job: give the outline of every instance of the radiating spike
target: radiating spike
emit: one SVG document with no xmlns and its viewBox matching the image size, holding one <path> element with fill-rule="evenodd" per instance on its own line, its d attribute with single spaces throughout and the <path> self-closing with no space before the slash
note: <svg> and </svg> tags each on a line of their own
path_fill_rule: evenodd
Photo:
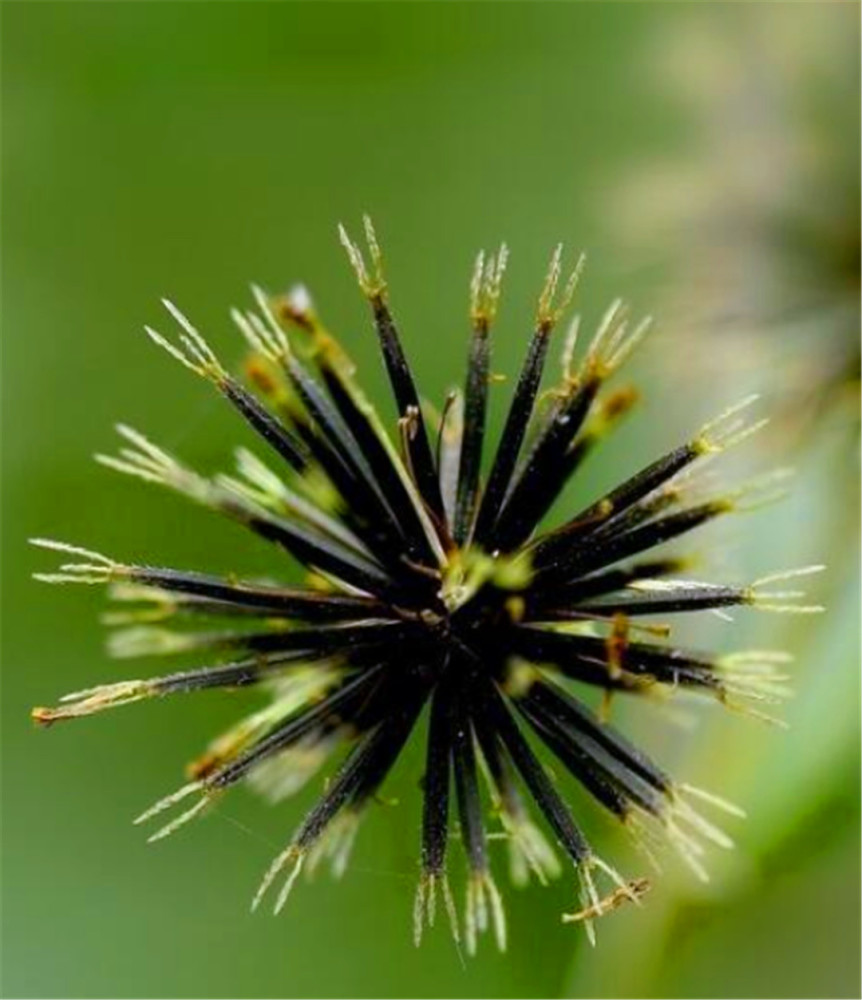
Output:
<svg viewBox="0 0 862 1000">
<path fill-rule="evenodd" d="M 561 263 L 563 248 L 563 244 L 561 243 L 554 248 L 543 288 L 539 298 L 537 312 L 537 323 L 541 325 L 552 323 L 554 314 L 552 307 L 554 298 L 561 273 Z"/>
<path fill-rule="evenodd" d="M 153 817 L 159 814 L 173 805 L 191 795 L 202 790 L 203 786 L 200 781 L 193 781 L 183 786 L 176 791 L 162 798 L 134 819 L 133 823 L 137 825 L 144 823 Z"/>
<path fill-rule="evenodd" d="M 305 854 L 299 854 L 294 861 L 294 865 L 287 877 L 278 895 L 273 908 L 274 915 L 278 915 L 283 908 L 302 869 L 305 858 Z"/>
<path fill-rule="evenodd" d="M 205 808 L 209 803 L 208 798 L 201 798 L 198 802 L 165 825 L 148 837 L 147 842 L 153 843 L 163 839 L 170 835 L 186 823 Z"/>
</svg>

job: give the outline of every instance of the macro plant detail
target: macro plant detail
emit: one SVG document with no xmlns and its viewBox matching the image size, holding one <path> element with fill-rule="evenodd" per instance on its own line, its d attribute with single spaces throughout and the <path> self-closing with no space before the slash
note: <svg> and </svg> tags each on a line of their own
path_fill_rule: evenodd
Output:
<svg viewBox="0 0 862 1000">
<path fill-rule="evenodd" d="M 561 247 L 554 253 L 499 440 L 488 463 L 485 457 L 492 336 L 508 251 L 477 258 L 470 290 L 471 331 L 465 384 L 435 415 L 421 400 L 390 308 L 379 243 L 366 218 L 367 256 L 341 229 L 341 238 L 373 319 L 398 412 L 393 435 L 359 387 L 348 355 L 324 326 L 303 287 L 273 297 L 255 287 L 256 310 L 231 312 L 251 351 L 247 369 L 253 393 L 224 368 L 208 343 L 175 306 L 165 303 L 180 330 L 177 343 L 148 328 L 149 337 L 188 369 L 213 384 L 269 448 L 271 465 L 241 448 L 235 474 L 204 477 L 124 424 L 119 455 L 96 457 L 103 465 L 174 490 L 246 527 L 309 570 L 304 587 L 115 561 L 97 552 L 41 538 L 34 544 L 82 559 L 36 577 L 47 582 L 105 584 L 120 609 L 109 614 L 111 653 L 120 658 L 194 652 L 213 659 L 196 669 L 103 685 L 68 694 L 56 708 L 34 708 L 34 718 L 45 725 L 150 698 L 217 688 L 262 687 L 271 700 L 213 741 L 189 769 L 189 782 L 138 817 L 141 823 L 178 806 L 178 812 L 149 839 L 163 839 L 243 779 L 276 801 L 294 793 L 345 748 L 319 799 L 265 874 L 253 906 L 278 882 L 274 910 L 281 910 L 300 872 L 328 859 L 336 875 L 344 870 L 362 813 L 374 800 L 415 729 L 426 724 L 420 879 L 413 912 L 416 943 L 440 906 L 471 954 L 481 932 L 491 929 L 501 950 L 507 941 L 502 897 L 491 874 L 489 838 L 505 838 L 514 882 L 562 875 L 560 851 L 572 868 L 580 902 L 563 920 L 583 922 L 592 940 L 592 920 L 645 892 L 646 879 L 626 880 L 595 854 L 537 749 L 541 746 L 653 855 L 652 828 L 661 831 L 698 876 L 705 879 L 704 842 L 728 848 L 732 841 L 698 809 L 740 813 L 717 796 L 675 780 L 610 723 L 611 702 L 617 693 L 648 699 L 690 691 L 756 716 L 786 694 L 786 656 L 766 650 L 715 656 L 671 645 L 668 627 L 649 618 L 746 606 L 781 612 L 817 612 L 779 581 L 819 570 L 812 566 L 737 586 L 687 579 L 684 559 L 651 551 L 726 513 L 768 500 L 780 489 L 780 476 L 713 496 L 699 472 L 708 461 L 763 426 L 746 420 L 750 398 L 726 411 L 685 442 L 554 527 L 543 524 L 571 478 L 636 400 L 632 390 L 606 387 L 647 332 L 649 322 L 633 323 L 621 302 L 613 303 L 577 361 L 578 318 L 563 337 L 561 377 L 550 391 L 541 388 L 552 336 L 574 297 L 584 258 L 564 281 Z M 446 871 L 453 813 L 468 867 L 463 917 L 459 917 Z M 595 709 L 581 694 L 590 688 L 599 694 Z"/>
</svg>

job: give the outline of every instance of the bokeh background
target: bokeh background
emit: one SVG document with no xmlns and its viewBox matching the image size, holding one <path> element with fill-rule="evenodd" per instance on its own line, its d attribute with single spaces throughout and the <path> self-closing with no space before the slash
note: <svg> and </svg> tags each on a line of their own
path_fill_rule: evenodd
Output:
<svg viewBox="0 0 862 1000">
<path fill-rule="evenodd" d="M 858 578 L 859 6 L 849 3 L 655 4 L 17 3 L 2 3 L 3 705 L 3 995 L 30 997 L 429 997 L 450 996 L 815 997 L 859 995 L 859 583 Z M 112 447 L 112 422 L 126 419 L 204 469 L 224 464 L 244 431 L 207 388 L 153 349 L 140 332 L 144 322 L 166 327 L 157 298 L 169 294 L 238 366 L 242 348 L 228 326 L 227 307 L 247 301 L 250 279 L 278 288 L 302 278 L 376 390 L 384 388 L 373 337 L 334 232 L 337 220 L 356 225 L 363 210 L 373 213 L 388 253 L 393 302 L 427 393 L 436 400 L 462 372 L 467 280 L 475 250 L 507 239 L 513 251 L 495 347 L 497 369 L 511 373 L 522 353 L 548 252 L 559 238 L 590 253 L 579 304 L 590 323 L 617 292 L 661 323 L 632 370 L 646 393 L 640 411 L 566 497 L 572 504 L 679 441 L 718 409 L 754 389 L 776 417 L 771 428 L 726 463 L 736 476 L 788 462 L 799 470 L 790 498 L 777 506 L 734 519 L 702 537 L 704 571 L 740 581 L 777 569 L 824 561 L 829 569 L 810 586 L 828 612 L 814 619 L 740 612 L 732 624 L 707 616 L 687 633 L 704 647 L 789 647 L 797 656 L 787 732 L 701 705 L 673 714 L 648 705 L 620 706 L 621 722 L 681 776 L 741 803 L 750 819 L 732 826 L 738 850 L 712 859 L 713 882 L 703 888 L 671 859 L 643 909 L 628 908 L 601 922 L 596 950 L 557 917 L 571 902 L 572 884 L 507 892 L 513 941 L 503 958 L 487 943 L 465 967 L 441 927 L 416 951 L 409 922 L 417 869 L 419 758 L 414 748 L 388 787 L 397 802 L 366 819 L 346 879 L 300 886 L 280 919 L 248 914 L 249 895 L 315 790 L 273 810 L 242 788 L 183 833 L 153 848 L 128 820 L 179 782 L 182 764 L 255 696 L 217 693 L 124 709 L 78 724 L 36 732 L 27 710 L 66 691 L 160 664 L 111 664 L 103 652 L 97 588 L 46 589 L 28 576 L 54 563 L 25 544 L 32 534 L 65 538 L 126 558 L 249 573 L 275 571 L 268 550 L 177 500 L 92 465 L 90 453 Z M 643 860 L 579 798 L 576 802 L 605 856 L 635 874 Z"/>
</svg>

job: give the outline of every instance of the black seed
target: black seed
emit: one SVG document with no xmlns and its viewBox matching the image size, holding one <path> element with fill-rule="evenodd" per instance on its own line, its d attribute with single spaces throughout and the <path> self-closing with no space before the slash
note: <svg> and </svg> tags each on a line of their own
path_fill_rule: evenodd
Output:
<svg viewBox="0 0 862 1000">
<path fill-rule="evenodd" d="M 533 333 L 497 449 L 485 492 L 480 505 L 475 531 L 475 539 L 478 544 L 487 548 L 487 539 L 493 528 L 507 492 L 530 421 L 543 372 L 547 353 L 550 330 L 544 325 L 540 325 Z"/>
</svg>

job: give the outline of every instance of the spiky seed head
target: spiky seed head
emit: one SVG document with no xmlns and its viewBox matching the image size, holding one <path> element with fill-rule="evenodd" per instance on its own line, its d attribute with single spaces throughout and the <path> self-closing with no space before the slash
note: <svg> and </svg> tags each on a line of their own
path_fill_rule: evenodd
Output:
<svg viewBox="0 0 862 1000">
<path fill-rule="evenodd" d="M 562 246 L 552 253 L 525 359 L 496 449 L 484 468 L 491 347 L 488 332 L 498 310 L 509 249 L 478 255 L 470 287 L 471 336 L 465 390 L 451 394 L 438 420 L 423 406 L 387 299 L 380 244 L 370 220 L 363 219 L 366 253 L 339 227 L 339 236 L 371 309 L 398 412 L 388 427 L 360 390 L 344 351 L 324 329 L 304 287 L 276 298 L 253 285 L 254 308 L 230 313 L 256 360 L 249 370 L 269 406 L 224 370 L 208 342 L 170 301 L 164 304 L 180 329 L 176 343 L 149 329 L 148 335 L 181 364 L 212 382 L 272 453 L 267 462 L 245 448 L 237 453 L 237 475 L 202 476 L 128 425 L 120 424 L 120 453 L 96 456 L 102 465 L 175 491 L 229 517 L 306 567 L 306 586 L 280 584 L 278 560 L 268 582 L 115 560 L 96 551 L 40 538 L 33 544 L 61 555 L 60 571 L 35 575 L 51 583 L 105 583 L 121 607 L 107 622 L 122 626 L 108 644 L 118 657 L 200 652 L 200 668 L 90 687 L 32 714 L 45 725 L 154 697 L 255 685 L 271 693 L 270 701 L 217 738 L 189 768 L 190 781 L 137 818 L 171 816 L 149 839 L 161 840 L 203 812 L 214 798 L 244 779 L 276 802 L 308 782 L 341 746 L 348 749 L 312 809 L 266 872 L 251 908 L 273 888 L 278 913 L 302 873 L 328 859 L 336 876 L 344 870 L 364 809 L 374 800 L 423 713 L 428 714 L 420 877 L 412 916 L 417 944 L 442 902 L 453 934 L 473 954 L 485 930 L 505 949 L 507 934 L 502 897 L 492 875 L 493 844 L 506 842 L 514 881 L 568 875 L 581 901 L 563 920 L 583 924 L 592 941 L 595 920 L 625 903 L 639 904 L 650 883 L 624 877 L 594 853 L 535 748 L 539 743 L 653 854 L 649 825 L 664 833 L 699 878 L 706 878 L 705 844 L 727 849 L 733 842 L 701 808 L 739 817 L 742 811 L 716 795 L 676 781 L 609 722 L 614 695 L 643 698 L 689 690 L 755 716 L 786 694 L 787 657 L 764 649 L 716 656 L 673 645 L 664 615 L 741 607 L 802 614 L 820 610 L 784 583 L 817 572 L 819 565 L 765 576 L 748 585 L 727 585 L 678 576 L 690 561 L 650 553 L 716 517 L 775 497 L 777 478 L 718 495 L 706 491 L 702 464 L 763 426 L 743 413 L 755 400 L 745 399 L 584 508 L 552 517 L 564 488 L 591 450 L 633 406 L 635 392 L 604 387 L 643 339 L 650 321 L 633 323 L 623 302 L 613 302 L 577 361 L 577 317 L 563 341 L 561 384 L 541 392 L 549 336 L 569 306 L 583 268 L 582 255 L 564 282 Z M 454 812 L 469 867 L 460 922 L 446 869 Z M 603 708 L 592 711 L 572 684 L 597 688 Z M 312 351 L 296 352 L 291 337 L 311 335 Z"/>
</svg>

